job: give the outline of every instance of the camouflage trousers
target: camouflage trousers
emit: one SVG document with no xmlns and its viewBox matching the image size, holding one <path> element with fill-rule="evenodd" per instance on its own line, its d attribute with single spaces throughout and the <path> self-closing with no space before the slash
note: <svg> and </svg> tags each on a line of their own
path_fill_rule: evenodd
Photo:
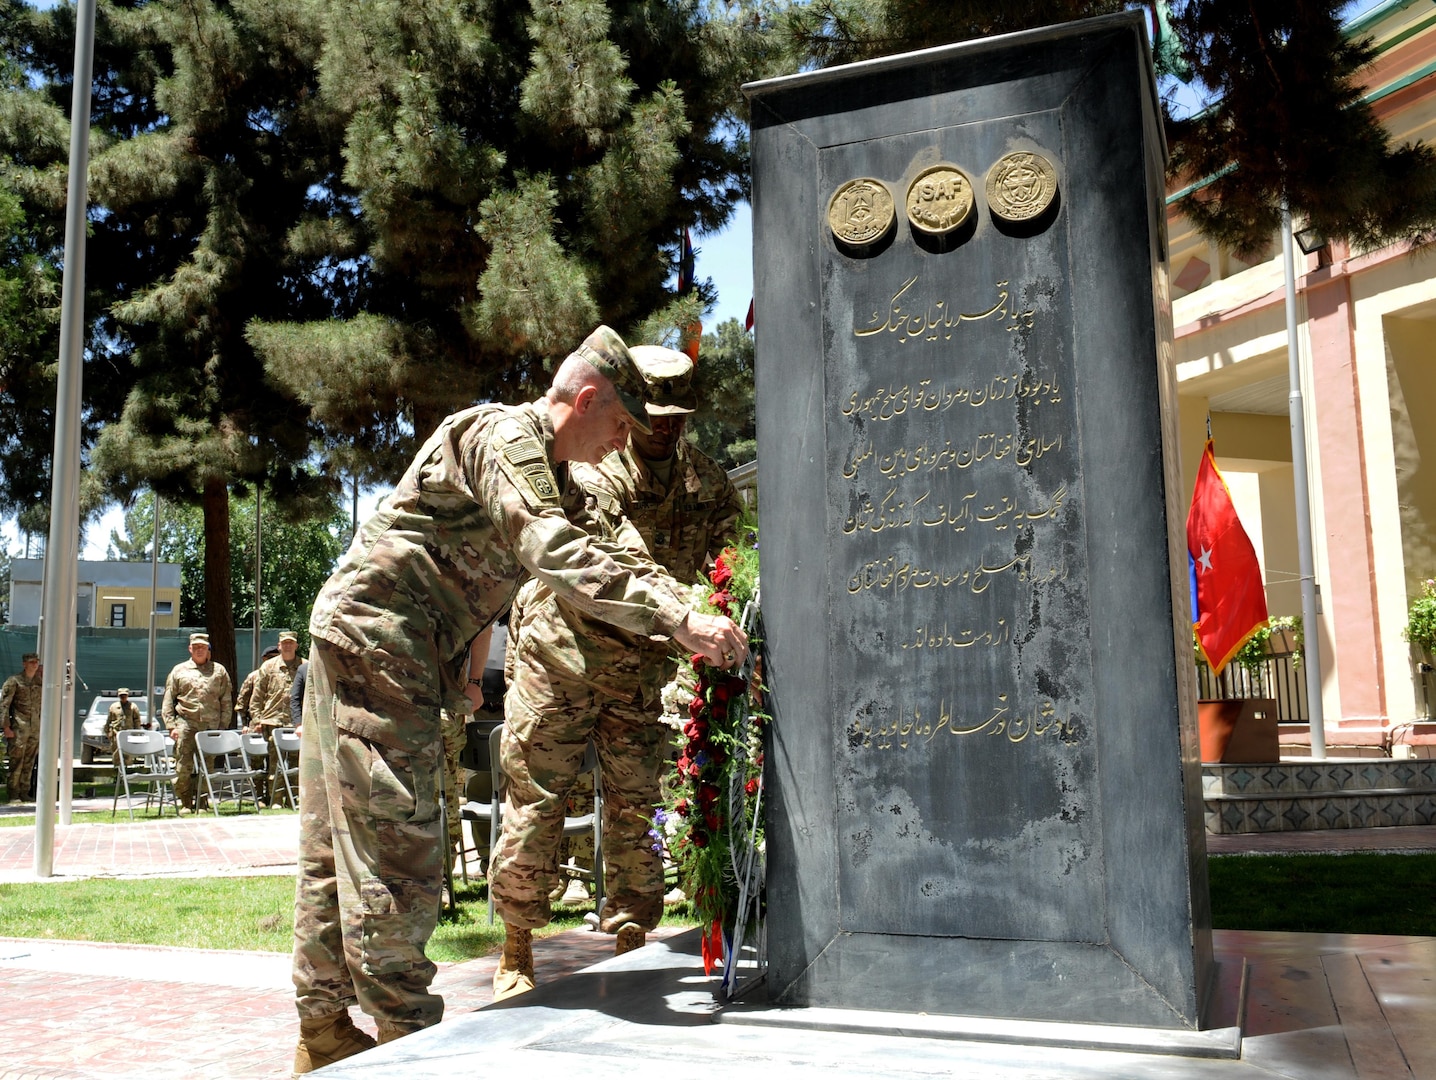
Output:
<svg viewBox="0 0 1436 1080">
<path fill-rule="evenodd" d="M 436 924 L 442 884 L 442 850 L 437 799 L 441 746 L 438 709 L 424 709 L 364 690 L 370 680 L 364 659 L 316 640 L 308 671 L 300 761 L 300 830 L 293 975 L 300 1018 L 321 1017 L 346 1010 L 353 1002 L 377 1020 L 409 1026 L 430 1026 L 442 1019 L 443 999 L 427 990 L 437 970 L 424 951 Z M 387 719 L 413 724 L 412 750 L 400 750 L 349 732 L 346 724 L 385 714 Z"/>
<path fill-rule="evenodd" d="M 652 850 L 652 814 L 659 800 L 658 776 L 668 742 L 668 730 L 638 701 L 625 702 L 596 695 L 590 688 L 526 677 L 522 666 L 505 699 L 505 727 L 500 746 L 501 764 L 509 780 L 502 832 L 489 879 L 497 910 L 509 925 L 531 928 L 546 925 L 550 918 L 550 894 L 558 883 L 558 861 L 565 810 L 589 738 L 598 750 L 602 799 L 603 853 L 606 904 L 600 929 L 612 933 L 628 921 L 652 930 L 662 915 L 663 873 L 660 855 Z"/>
<path fill-rule="evenodd" d="M 10 745 L 7 782 L 10 802 L 29 801 L 31 786 L 34 780 L 39 748 L 38 722 L 33 726 L 15 724 L 16 736 Z"/>
<path fill-rule="evenodd" d="M 200 730 L 211 730 L 221 727 L 217 720 L 211 725 L 198 721 L 181 720 L 177 724 L 174 732 L 175 744 L 174 754 L 175 768 L 174 792 L 177 800 L 181 805 L 194 809 L 197 804 L 196 796 L 195 765 L 196 744 L 195 733 Z"/>
<path fill-rule="evenodd" d="M 441 720 L 444 757 L 444 789 L 447 812 L 447 828 L 451 860 L 462 844 L 462 825 L 461 810 L 464 800 L 464 788 L 459 758 L 465 746 L 465 724 L 471 718 L 471 714 L 447 710 L 442 711 Z"/>
</svg>

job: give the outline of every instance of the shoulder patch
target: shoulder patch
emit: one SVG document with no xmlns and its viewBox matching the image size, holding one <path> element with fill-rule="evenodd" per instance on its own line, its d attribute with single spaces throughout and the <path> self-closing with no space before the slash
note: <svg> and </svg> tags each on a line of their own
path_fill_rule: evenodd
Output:
<svg viewBox="0 0 1436 1080">
<path fill-rule="evenodd" d="M 543 503 L 558 501 L 559 493 L 547 460 L 542 443 L 532 436 L 518 439 L 502 447 L 502 454 L 528 485 L 536 497 Z"/>
</svg>

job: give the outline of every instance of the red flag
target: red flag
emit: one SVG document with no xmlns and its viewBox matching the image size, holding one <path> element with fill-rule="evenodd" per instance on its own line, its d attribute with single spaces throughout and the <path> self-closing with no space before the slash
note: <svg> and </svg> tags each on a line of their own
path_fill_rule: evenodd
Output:
<svg viewBox="0 0 1436 1080">
<path fill-rule="evenodd" d="M 1215 674 L 1219 672 L 1269 619 L 1259 563 L 1253 547 L 1238 518 L 1227 487 L 1216 466 L 1212 441 L 1208 438 L 1197 478 L 1187 524 L 1187 537 L 1194 598 L 1193 620 L 1200 650 Z"/>
<path fill-rule="evenodd" d="M 750 299 L 750 305 L 746 315 L 744 326 L 745 331 L 751 331 L 754 325 L 755 299 Z"/>
</svg>

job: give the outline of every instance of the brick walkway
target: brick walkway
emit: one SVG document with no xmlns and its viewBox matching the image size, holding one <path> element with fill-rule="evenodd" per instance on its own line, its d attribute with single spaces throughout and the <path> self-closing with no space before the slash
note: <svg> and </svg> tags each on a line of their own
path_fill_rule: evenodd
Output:
<svg viewBox="0 0 1436 1080">
<path fill-rule="evenodd" d="M 111 1080 L 132 1077 L 148 1080 L 263 1080 L 287 1077 L 297 1030 L 287 955 L 14 939 L 0 939 L 0 999 L 8 1003 L 10 1019 L 0 1060 L 0 1080 Z M 297 815 L 251 815 L 56 826 L 52 882 L 97 876 L 145 877 L 294 872 L 298 825 Z M 1401 828 L 1207 837 L 1212 854 L 1254 851 L 1436 850 L 1436 827 Z M 535 940 L 536 970 L 541 984 L 576 972 L 612 955 L 612 938 L 581 929 Z M 441 964 L 434 988 L 447 1000 L 446 1018 L 453 1019 L 490 1003 L 493 956 L 458 964 Z M 35 828 L 0 828 L 0 882 L 33 881 Z M 356 1021 L 372 1031 L 372 1024 L 356 1012 Z M 680 932 L 664 928 L 654 938 Z"/>
<path fill-rule="evenodd" d="M 113 1080 L 130 1076 L 150 1080 L 265 1080 L 288 1076 L 297 1030 L 287 954 L 128 946 L 98 943 L 0 938 L 0 999 L 9 1003 L 11 1019 L 0 1055 L 0 1080 Z M 97 876 L 134 878 L 295 872 L 298 815 L 202 816 L 128 823 L 122 815 L 115 823 L 56 825 L 52 877 L 38 880 L 34 874 L 35 828 L 0 828 L 0 882 L 68 881 Z M 582 928 L 535 940 L 536 973 L 540 983 L 566 976 L 612 955 L 613 939 Z M 440 964 L 434 987 L 445 999 L 448 1019 L 489 1004 L 495 956 L 457 964 Z M 372 1022 L 354 1009 L 355 1021 L 372 1033 Z M 650 937 L 656 940 L 681 931 L 662 927 Z"/>
</svg>

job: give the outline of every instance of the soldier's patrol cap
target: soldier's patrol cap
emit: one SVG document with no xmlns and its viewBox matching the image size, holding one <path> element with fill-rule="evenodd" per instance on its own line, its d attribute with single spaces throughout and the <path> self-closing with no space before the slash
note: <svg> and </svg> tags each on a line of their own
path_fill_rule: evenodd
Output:
<svg viewBox="0 0 1436 1080">
<path fill-rule="evenodd" d="M 279 634 L 277 641 L 281 643 L 286 641 L 298 642 L 297 635 L 291 631 L 284 631 Z"/>
<path fill-rule="evenodd" d="M 694 364 L 690 357 L 679 351 L 664 346 L 640 345 L 630 349 L 648 388 L 646 410 L 650 416 L 685 415 L 693 413 L 698 405 L 692 379 Z"/>
<path fill-rule="evenodd" d="M 206 646 L 210 644 L 208 633 L 192 633 L 189 637 L 189 644 L 192 646 L 196 644 L 202 644 Z"/>
<path fill-rule="evenodd" d="M 41 659 L 38 654 L 33 652 L 28 652 L 23 654 L 22 659 L 22 663 L 37 662 Z"/>
<path fill-rule="evenodd" d="M 132 691 L 126 687 L 121 687 L 116 691 L 117 697 L 128 697 Z"/>
<path fill-rule="evenodd" d="M 647 395 L 644 380 L 629 349 L 618 334 L 606 325 L 599 325 L 574 351 L 573 355 L 577 355 L 610 381 L 635 427 L 646 434 L 651 433 L 644 404 Z"/>
</svg>

